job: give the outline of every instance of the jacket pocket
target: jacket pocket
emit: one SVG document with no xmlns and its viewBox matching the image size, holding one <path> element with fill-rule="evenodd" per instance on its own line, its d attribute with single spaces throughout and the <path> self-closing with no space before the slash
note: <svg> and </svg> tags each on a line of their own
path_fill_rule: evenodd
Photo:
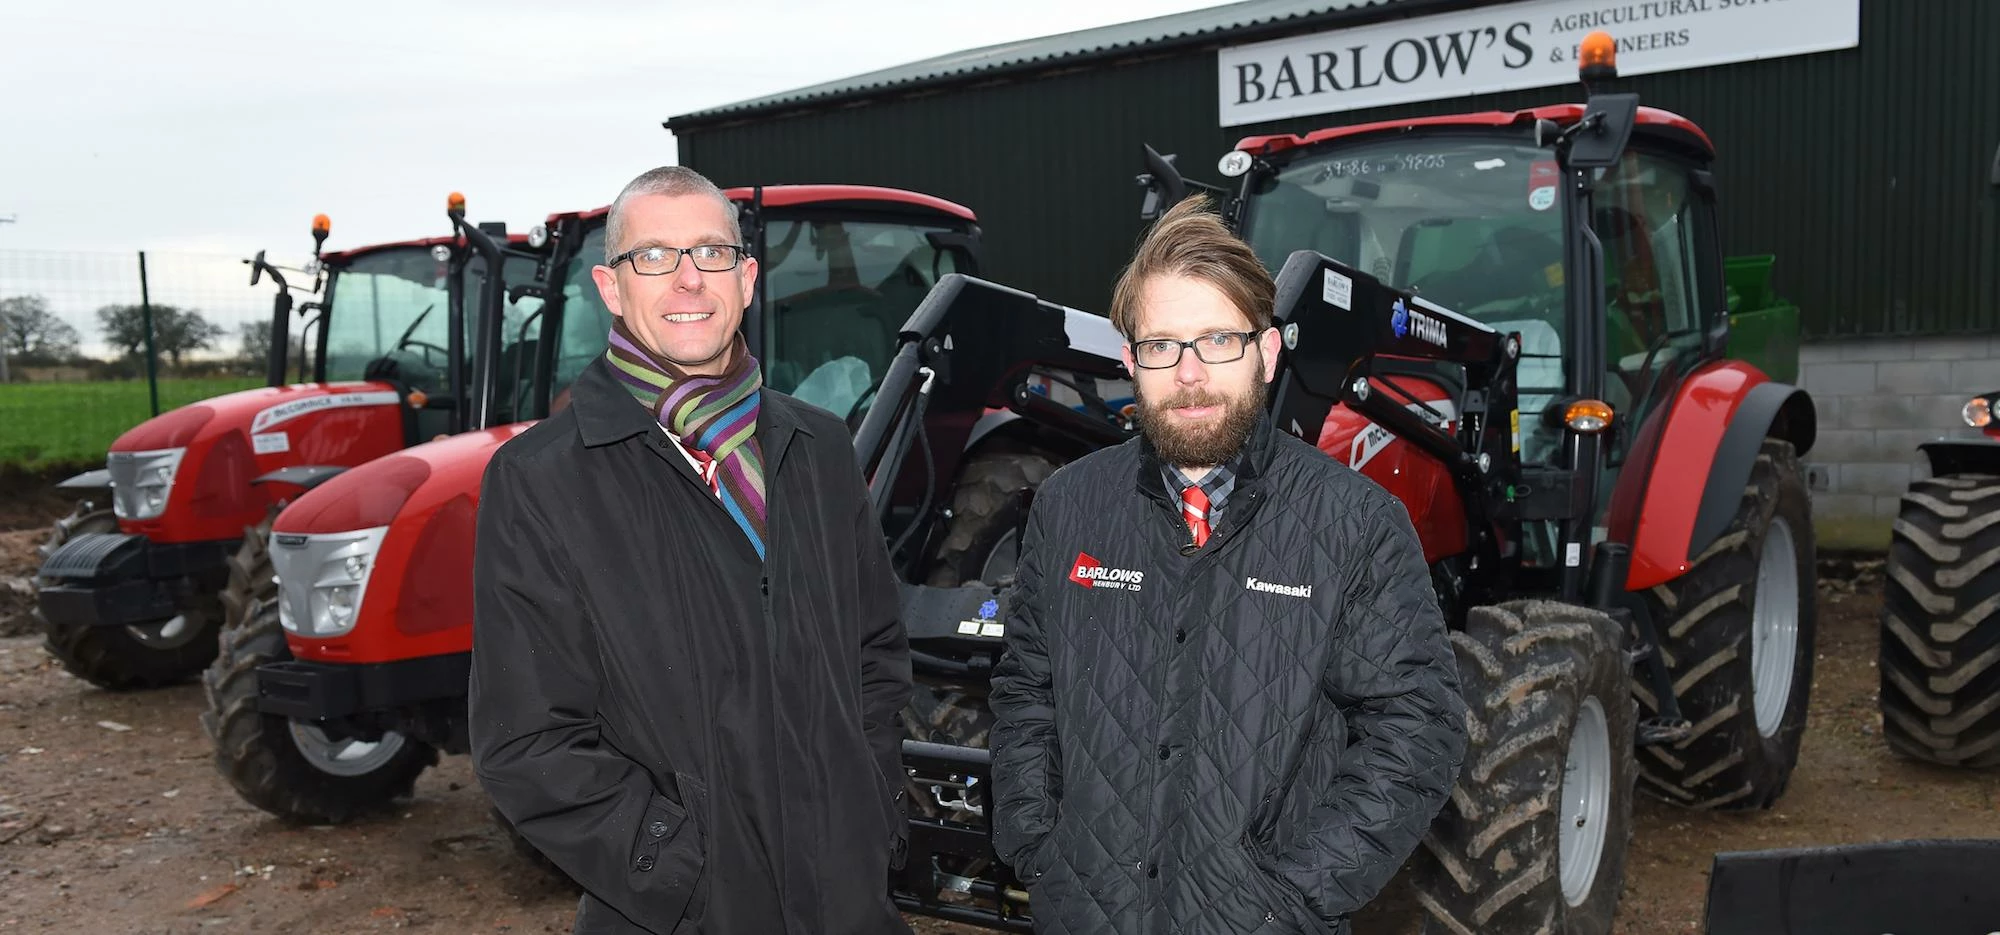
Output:
<svg viewBox="0 0 2000 935">
<path fill-rule="evenodd" d="M 1032 882 L 1046 875 L 1053 866 L 1053 859 L 1058 854 L 1057 846 L 1066 827 L 1066 810 L 1059 798 L 1056 803 L 1056 817 L 1050 828 L 1024 855 L 1021 865 L 1013 868 L 1017 876 L 1025 882 Z"/>
<path fill-rule="evenodd" d="M 1255 931 L 1260 935 L 1267 931 L 1308 933 L 1312 935 L 1327 935 L 1334 931 L 1310 906 L 1302 892 L 1289 881 L 1267 867 L 1272 861 L 1257 841 L 1246 837 L 1241 847 L 1253 891 L 1264 904 L 1266 924 Z"/>
<path fill-rule="evenodd" d="M 705 787 L 691 775 L 674 773 L 682 800 L 681 804 L 654 792 L 639 823 L 629 866 L 637 889 L 657 890 L 666 898 L 666 908 L 679 918 L 697 919 L 706 909 L 708 882 L 705 838 L 697 816 L 704 813 Z"/>
</svg>

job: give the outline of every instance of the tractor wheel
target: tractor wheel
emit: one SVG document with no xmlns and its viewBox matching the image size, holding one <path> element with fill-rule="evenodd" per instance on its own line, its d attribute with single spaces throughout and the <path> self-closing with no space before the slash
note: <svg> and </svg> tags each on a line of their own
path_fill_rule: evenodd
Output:
<svg viewBox="0 0 2000 935">
<path fill-rule="evenodd" d="M 274 519 L 283 508 L 283 503 L 272 506 L 259 524 L 248 528 L 238 549 L 228 560 L 228 582 L 220 597 L 224 615 L 223 622 L 224 629 L 235 629 L 246 623 L 261 601 L 274 600 L 278 597 L 278 587 L 268 547 Z"/>
<path fill-rule="evenodd" d="M 1916 759 L 1949 766 L 2000 767 L 2000 476 L 1950 475 L 1917 482 L 1905 496 L 1893 528 L 1880 629 L 1880 695 L 1885 739 L 1893 750 Z"/>
<path fill-rule="evenodd" d="M 1782 796 L 1796 763 L 1807 714 L 1813 669 L 1816 611 L 1814 531 L 1803 470 L 1790 442 L 1767 438 L 1763 442 L 1736 516 L 1720 538 L 1679 578 L 1651 589 L 1645 598 L 1660 634 L 1662 656 L 1683 717 L 1692 724 L 1690 733 L 1680 740 L 1646 746 L 1641 756 L 1642 788 L 1663 800 L 1694 809 L 1767 809 Z M 1634 678 L 1634 693 L 1650 716 L 1660 707 L 1646 678 Z"/>
<path fill-rule="evenodd" d="M 1020 544 L 1016 533 L 1024 519 L 1013 498 L 1019 490 L 1035 488 L 1059 467 L 1056 462 L 1042 454 L 1000 451 L 981 454 L 967 463 L 954 492 L 950 524 L 942 542 L 928 584 L 945 588 L 973 581 L 996 585 L 1011 579 L 1017 564 Z"/>
<path fill-rule="evenodd" d="M 218 657 L 202 677 L 208 705 L 200 720 L 215 746 L 215 762 L 220 772 L 246 801 L 287 821 L 311 824 L 337 824 L 384 811 L 397 800 L 411 796 L 417 776 L 439 760 L 433 747 L 391 731 L 375 742 L 334 740 L 317 727 L 259 711 L 255 669 L 263 663 L 290 660 L 275 601 L 260 601 L 245 624 L 223 633 Z"/>
<path fill-rule="evenodd" d="M 1636 778 L 1634 747 L 1637 713 L 1630 689 L 1624 633 L 1612 618 L 1577 605 L 1529 600 L 1470 608 L 1464 630 L 1451 633 L 1468 713 L 1469 747 L 1450 797 L 1409 864 L 1417 901 L 1423 907 L 1426 933 L 1525 932 L 1584 935 L 1610 933 L 1623 884 Z"/>
<path fill-rule="evenodd" d="M 125 627 L 111 626 L 57 627 L 37 609 L 32 613 L 44 636 L 44 649 L 71 673 L 98 687 L 114 691 L 154 688 L 180 683 L 199 673 L 214 657 L 221 614 L 212 599 L 198 599 L 193 606 L 179 607 L 180 613 L 166 621 Z M 90 509 L 86 505 L 56 523 L 51 535 L 38 550 L 44 562 L 71 538 L 86 533 L 118 533 L 118 522 L 110 509 Z M 36 576 L 37 586 L 56 583 Z"/>
<path fill-rule="evenodd" d="M 490 817 L 506 836 L 513 850 L 518 857 L 538 870 L 550 880 L 558 883 L 574 892 L 580 892 L 583 888 L 570 876 L 526 839 L 498 808 L 489 806 Z"/>
</svg>

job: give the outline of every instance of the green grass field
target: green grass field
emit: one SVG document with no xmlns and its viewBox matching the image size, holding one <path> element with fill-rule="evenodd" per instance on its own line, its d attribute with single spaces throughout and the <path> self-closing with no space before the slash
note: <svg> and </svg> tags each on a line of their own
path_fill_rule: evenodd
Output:
<svg viewBox="0 0 2000 935">
<path fill-rule="evenodd" d="M 148 385 L 144 380 L 108 382 L 0 384 L 0 463 L 28 468 L 57 463 L 101 462 L 109 446 L 119 435 L 151 416 Z M 221 394 L 263 385 L 259 378 L 161 380 L 158 400 L 161 412 Z"/>
</svg>

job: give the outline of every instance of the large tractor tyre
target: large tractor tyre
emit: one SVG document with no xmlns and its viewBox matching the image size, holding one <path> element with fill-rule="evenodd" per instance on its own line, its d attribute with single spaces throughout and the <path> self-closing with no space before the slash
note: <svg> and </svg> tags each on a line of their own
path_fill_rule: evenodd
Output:
<svg viewBox="0 0 2000 935">
<path fill-rule="evenodd" d="M 224 633 L 215 663 L 202 675 L 208 703 L 200 721 L 213 742 L 216 768 L 247 802 L 288 821 L 305 824 L 338 824 L 388 811 L 395 802 L 413 795 L 415 778 L 439 760 L 435 748 L 391 731 L 374 743 L 333 739 L 316 727 L 259 711 L 255 669 L 264 663 L 290 660 L 274 600 L 259 603 L 245 624 Z"/>
<path fill-rule="evenodd" d="M 1801 465 L 1790 442 L 1766 438 L 1762 444 L 1737 513 L 1721 537 L 1704 551 L 1687 573 L 1646 593 L 1673 691 L 1690 730 L 1683 739 L 1646 746 L 1641 756 L 1642 789 L 1666 801 L 1694 809 L 1767 809 L 1781 797 L 1796 764 L 1807 715 L 1813 671 L 1816 626 L 1815 547 L 1810 504 Z M 1648 679 L 1633 678 L 1633 691 L 1650 717 L 1661 709 Z"/>
<path fill-rule="evenodd" d="M 2000 476 L 1952 475 L 1918 481 L 1905 496 L 1893 527 L 1880 628 L 1880 700 L 1885 738 L 1892 750 L 1922 761 L 1958 767 L 2000 767 Z"/>
<path fill-rule="evenodd" d="M 70 673 L 104 690 L 121 691 L 148 689 L 181 683 L 197 675 L 214 658 L 221 615 L 213 599 L 199 599 L 166 621 L 133 626 L 56 627 L 38 608 L 32 614 L 44 637 L 44 649 Z M 73 537 L 88 533 L 118 533 L 118 524 L 112 510 L 85 508 L 57 522 L 49 538 L 38 549 L 43 562 Z M 36 586 L 58 583 L 35 577 Z"/>
<path fill-rule="evenodd" d="M 1507 932 L 1594 935 L 1610 934 L 1624 879 L 1637 771 L 1634 749 L 1637 709 L 1630 691 L 1624 633 L 1618 623 L 1602 613 L 1565 603 L 1525 600 L 1469 609 L 1464 630 L 1451 633 L 1467 714 L 1470 742 L 1452 793 L 1407 866 L 1427 935 Z"/>
<path fill-rule="evenodd" d="M 1059 466 L 1052 458 L 1036 453 L 1001 451 L 983 453 L 968 462 L 955 489 L 948 528 L 940 547 L 927 584 L 946 588 L 975 581 L 999 586 L 1012 579 L 1020 548 L 1017 531 L 1026 519 L 1018 507 L 1017 492 L 1036 488 Z"/>
<path fill-rule="evenodd" d="M 283 504 L 271 506 L 262 522 L 253 527 L 248 527 L 239 548 L 228 560 L 228 582 L 219 597 L 223 610 L 223 629 L 233 629 L 246 624 L 261 602 L 277 599 L 279 589 L 268 547 L 273 524 Z"/>
<path fill-rule="evenodd" d="M 508 840 L 512 849 L 517 856 L 540 872 L 545 878 L 573 892 L 581 892 L 583 888 L 569 875 L 524 837 L 497 807 L 489 806 L 489 815 Z"/>
</svg>

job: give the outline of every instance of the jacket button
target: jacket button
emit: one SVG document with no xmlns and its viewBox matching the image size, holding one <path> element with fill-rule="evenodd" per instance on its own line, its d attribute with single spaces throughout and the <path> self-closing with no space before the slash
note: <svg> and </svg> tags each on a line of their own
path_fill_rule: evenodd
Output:
<svg viewBox="0 0 2000 935">
<path fill-rule="evenodd" d="M 1148 863 L 1146 871 L 1147 878 L 1157 878 L 1158 874 L 1158 867 L 1156 863 Z"/>
<path fill-rule="evenodd" d="M 1158 748 L 1157 753 L 1160 760 L 1167 760 L 1170 756 L 1170 748 L 1166 745 L 1160 745 Z"/>
<path fill-rule="evenodd" d="M 1174 635 L 1175 643 L 1184 643 L 1186 639 L 1186 631 L 1182 628 L 1176 628 Z"/>
<path fill-rule="evenodd" d="M 650 825 L 648 830 L 653 837 L 661 837 L 665 835 L 668 829 L 665 823 L 660 821 L 653 821 Z"/>
<path fill-rule="evenodd" d="M 650 855 L 645 855 L 638 858 L 635 865 L 636 869 L 642 872 L 649 871 L 653 868 L 655 861 L 654 857 Z"/>
</svg>

